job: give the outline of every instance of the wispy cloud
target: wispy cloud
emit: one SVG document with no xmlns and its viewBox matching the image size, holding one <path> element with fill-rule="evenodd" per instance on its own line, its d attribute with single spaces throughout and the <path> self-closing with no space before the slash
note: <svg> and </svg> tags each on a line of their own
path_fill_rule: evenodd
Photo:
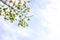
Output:
<svg viewBox="0 0 60 40">
<path fill-rule="evenodd" d="M 11 24 L 5 22 L 4 20 L 0 19 L 0 23 L 2 23 L 0 27 L 0 29 L 3 29 L 1 31 L 3 30 L 5 32 L 1 32 L 0 33 L 3 33 L 1 34 L 0 35 L 1 38 L 2 36 L 2 40 L 9 40 L 7 39 L 12 40 L 17 40 L 17 37 L 21 37 L 21 38 L 25 37 L 29 37 L 28 38 L 32 36 L 32 32 L 33 30 L 32 29 L 28 27 L 29 28 L 21 28 L 19 27 L 15 28 L 12 26 L 11 25 Z M 3 26 L 2 27 L 2 25 L 3 25 Z"/>
</svg>

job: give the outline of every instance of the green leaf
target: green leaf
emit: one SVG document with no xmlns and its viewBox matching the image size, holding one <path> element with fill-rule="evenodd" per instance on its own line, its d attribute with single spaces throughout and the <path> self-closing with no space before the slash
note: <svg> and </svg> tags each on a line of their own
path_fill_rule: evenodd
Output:
<svg viewBox="0 0 60 40">
<path fill-rule="evenodd" d="M 6 16 L 5 18 L 4 16 L 4 20 L 7 20 Z"/>
<path fill-rule="evenodd" d="M 12 17 L 10 17 L 11 24 L 12 23 L 13 23 L 14 18 Z"/>
<path fill-rule="evenodd" d="M 15 2 L 14 1 L 13 6 L 15 6 Z"/>
<path fill-rule="evenodd" d="M 26 4 L 23 4 L 24 8 L 26 8 Z"/>
<path fill-rule="evenodd" d="M 17 6 L 17 9 L 20 9 L 20 6 Z"/>
<path fill-rule="evenodd" d="M 1 8 L 0 11 L 1 12 L 2 12 Z"/>
<path fill-rule="evenodd" d="M 22 4 L 20 0 L 18 3 L 18 5 Z"/>
<path fill-rule="evenodd" d="M 1 17 L 1 12 L 0 15 Z"/>
<path fill-rule="evenodd" d="M 3 8 L 3 11 L 6 11 L 7 9 L 8 8 Z"/>
<path fill-rule="evenodd" d="M 30 21 L 30 18 L 28 18 L 28 21 Z"/>
<path fill-rule="evenodd" d="M 27 12 L 30 12 L 30 8 L 27 8 Z"/>
<path fill-rule="evenodd" d="M 21 25 L 21 21 L 19 21 L 18 24 L 19 27 Z"/>
<path fill-rule="evenodd" d="M 6 16 L 9 16 L 8 12 L 7 14 L 6 12 Z"/>
<path fill-rule="evenodd" d="M 18 15 L 18 13 L 15 14 Z"/>
<path fill-rule="evenodd" d="M 10 3 L 14 1 L 10 0 L 9 3 L 10 1 Z"/>
<path fill-rule="evenodd" d="M 15 18 L 15 14 L 13 14 L 13 18 Z"/>
</svg>

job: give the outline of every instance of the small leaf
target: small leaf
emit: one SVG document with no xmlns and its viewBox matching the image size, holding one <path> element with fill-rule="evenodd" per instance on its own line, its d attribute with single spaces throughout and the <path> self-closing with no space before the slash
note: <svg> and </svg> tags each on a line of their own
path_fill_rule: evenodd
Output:
<svg viewBox="0 0 60 40">
<path fill-rule="evenodd" d="M 26 8 L 26 4 L 23 4 L 24 8 Z"/>
<path fill-rule="evenodd" d="M 20 6 L 17 6 L 17 9 L 20 9 Z"/>
<path fill-rule="evenodd" d="M 7 12 L 6 16 L 10 15 L 8 14 Z"/>
<path fill-rule="evenodd" d="M 8 10 L 6 9 L 8 8 L 3 8 L 4 11 Z"/>
<path fill-rule="evenodd" d="M 1 12 L 2 12 L 1 8 L 0 11 Z"/>
<path fill-rule="evenodd" d="M 17 5 L 22 4 L 20 0 L 18 3 L 19 4 Z"/>
<path fill-rule="evenodd" d="M 30 21 L 30 18 L 28 18 L 28 21 Z"/>
<path fill-rule="evenodd" d="M 1 17 L 1 12 L 0 15 Z"/>
<path fill-rule="evenodd" d="M 12 23 L 13 23 L 14 18 L 12 17 L 10 17 L 11 24 Z"/>
<path fill-rule="evenodd" d="M 12 1 L 13 0 L 8 1 L 11 3 Z"/>
<path fill-rule="evenodd" d="M 5 20 L 8 18 L 4 17 L 4 21 Z"/>
<path fill-rule="evenodd" d="M 30 8 L 27 8 L 27 12 L 30 12 Z"/>
<path fill-rule="evenodd" d="M 28 23 L 26 21 L 26 25 L 28 28 Z"/>
<path fill-rule="evenodd" d="M 15 3 L 15 1 L 13 4 L 14 7 Z"/>
<path fill-rule="evenodd" d="M 1 10 L 1 6 L 0 8 Z"/>
<path fill-rule="evenodd" d="M 15 14 L 18 15 L 18 13 Z"/>
</svg>

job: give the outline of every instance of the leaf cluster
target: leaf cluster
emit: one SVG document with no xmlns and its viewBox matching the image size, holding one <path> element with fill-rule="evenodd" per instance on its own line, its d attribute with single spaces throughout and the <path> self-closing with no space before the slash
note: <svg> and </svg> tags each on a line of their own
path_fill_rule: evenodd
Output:
<svg viewBox="0 0 60 40">
<path fill-rule="evenodd" d="M 20 2 L 22 1 L 20 0 L 16 3 L 17 2 L 13 2 L 13 0 L 6 0 L 8 1 L 4 0 L 0 0 L 4 5 L 0 5 L 0 16 L 3 16 L 4 18 L 4 20 L 8 20 L 12 23 L 16 20 L 18 22 L 18 26 L 25 27 L 29 26 L 28 25 L 29 20 L 30 22 L 30 17 L 28 15 L 29 11 L 30 13 L 30 8 L 26 6 L 26 2 L 27 3 L 29 2 L 24 1 L 24 3 Z M 5 6 L 6 6 L 6 7 L 5 8 Z"/>
</svg>

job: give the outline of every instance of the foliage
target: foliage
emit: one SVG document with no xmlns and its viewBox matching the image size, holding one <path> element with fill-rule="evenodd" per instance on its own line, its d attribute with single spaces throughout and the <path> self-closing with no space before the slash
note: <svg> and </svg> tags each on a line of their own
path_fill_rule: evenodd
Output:
<svg viewBox="0 0 60 40">
<path fill-rule="evenodd" d="M 26 6 L 28 5 L 25 5 L 31 1 L 23 1 L 22 3 L 22 0 L 12 1 L 14 0 L 0 0 L 1 3 L 2 1 L 3 5 L 0 5 L 0 16 L 3 16 L 4 18 L 4 20 L 8 20 L 13 23 L 15 20 L 18 21 L 18 26 L 25 27 L 29 26 L 28 25 L 28 21 L 30 21 L 30 17 L 28 15 L 29 11 L 30 13 L 30 8 Z"/>
</svg>

